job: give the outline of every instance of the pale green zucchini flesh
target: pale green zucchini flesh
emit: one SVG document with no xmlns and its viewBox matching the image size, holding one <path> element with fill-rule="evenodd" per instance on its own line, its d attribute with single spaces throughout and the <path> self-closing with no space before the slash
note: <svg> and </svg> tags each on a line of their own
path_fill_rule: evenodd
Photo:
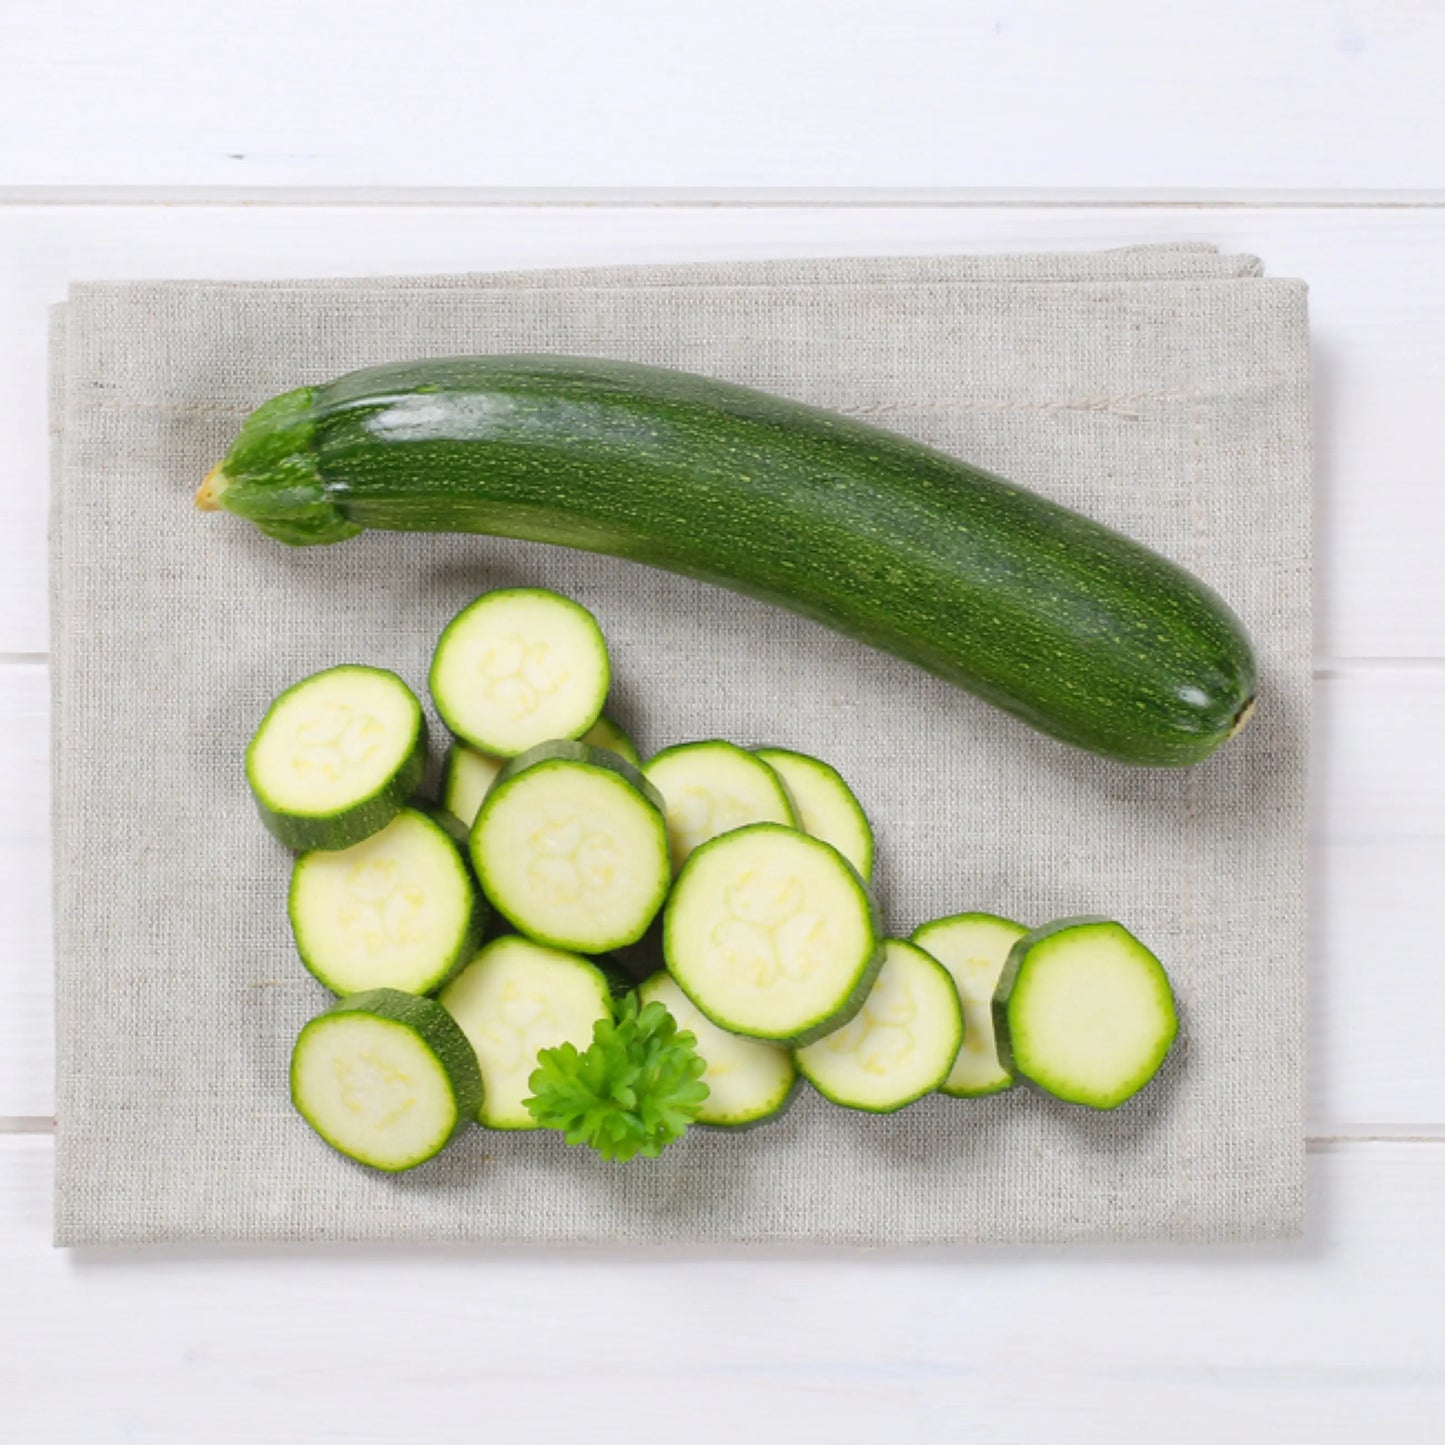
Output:
<svg viewBox="0 0 1445 1445">
<path fill-rule="evenodd" d="M 885 940 L 883 965 L 860 1011 L 846 1024 L 796 1052 L 798 1069 L 823 1096 L 841 1106 L 876 1113 L 891 1113 L 937 1090 L 952 1068 L 965 1033 L 962 1010 L 949 973 L 923 949 L 899 939 Z"/>
<path fill-rule="evenodd" d="M 475 1054 L 460 1028 L 436 1001 L 389 989 L 378 989 L 345 998 L 304 1026 L 294 1046 L 290 1074 L 292 1102 L 300 1114 L 330 1146 L 353 1160 L 385 1172 L 407 1171 L 435 1156 L 476 1116 L 482 1100 L 482 1082 Z"/>
<path fill-rule="evenodd" d="M 611 991 L 608 979 L 592 962 L 576 954 L 547 947 L 516 935 L 499 938 L 487 945 L 442 992 L 438 999 L 464 1031 L 476 1054 L 484 1083 L 484 1095 L 477 1122 L 499 1130 L 530 1130 L 540 1126 L 524 1105 L 539 1051 L 571 1041 L 579 1050 L 588 1047 L 595 1022 L 611 1014 Z"/>
<path fill-rule="evenodd" d="M 610 684 L 610 664 L 604 639 L 595 618 L 577 603 L 547 589 L 521 588 L 487 592 L 449 622 L 436 647 L 429 676 L 431 694 L 440 716 L 452 733 L 475 749 L 510 758 L 550 739 L 582 737 L 598 721 Z"/>
<path fill-rule="evenodd" d="M 679 1027 L 695 1035 L 697 1052 L 708 1064 L 702 1078 L 710 1093 L 697 1114 L 697 1123 L 722 1128 L 742 1128 L 771 1120 L 784 1111 L 794 1095 L 798 1074 L 790 1051 L 778 1045 L 740 1036 L 718 1027 L 699 1010 L 665 971 L 659 971 L 643 982 L 637 989 L 644 1003 L 659 1002 L 672 1014 Z"/>
<path fill-rule="evenodd" d="M 946 917 L 922 925 L 912 934 L 912 941 L 936 958 L 951 973 L 965 1016 L 964 1041 L 952 1069 L 939 1092 L 961 1098 L 985 1096 L 1009 1089 L 1015 1082 L 1013 1073 L 1000 1061 L 993 1020 L 993 997 L 1013 944 L 1028 931 L 1024 926 L 988 913 L 972 912 Z"/>
<path fill-rule="evenodd" d="M 405 808 L 384 828 L 347 850 L 305 852 L 294 864 L 287 908 L 303 964 L 323 985 L 342 996 L 384 987 L 416 994 L 433 993 L 475 951 L 487 913 L 457 842 L 440 824 L 419 810 Z"/>
<path fill-rule="evenodd" d="M 604 715 L 579 739 L 585 744 L 612 752 L 635 768 L 640 768 L 642 764 L 639 752 L 631 736 L 611 718 Z"/>
<path fill-rule="evenodd" d="M 264 824 L 280 841 L 295 849 L 344 849 L 362 841 L 391 821 L 421 784 L 425 766 L 425 724 L 421 706 L 406 684 L 392 672 L 357 665 L 343 665 L 314 674 L 284 691 L 272 704 L 247 747 L 245 772 Z"/>
<path fill-rule="evenodd" d="M 506 766 L 490 789 L 473 826 L 470 847 L 473 866 L 490 901 L 523 935 L 554 947 L 585 953 L 609 952 L 639 941 L 662 906 L 672 877 L 662 800 L 646 779 L 613 753 L 576 742 L 558 741 L 535 747 Z"/>
<path fill-rule="evenodd" d="M 1113 1109 L 1135 1095 L 1157 1074 L 1178 1033 L 1178 1018 L 1170 983 L 1158 958 L 1116 921 L 1097 918 L 1076 918 L 1057 921 L 1024 935 L 1013 945 L 994 998 L 995 1023 L 1004 1062 L 1057 1098 L 1097 1109 Z"/>
<path fill-rule="evenodd" d="M 678 879 L 664 912 L 663 939 L 667 970 L 695 1005 L 721 1029 L 777 1043 L 800 1046 L 844 1024 L 860 1008 L 882 962 L 881 933 L 876 907 L 856 870 L 832 847 L 789 827 L 766 823 L 750 825 L 721 835 L 694 850 Z"/>
<path fill-rule="evenodd" d="M 677 745 L 658 752 L 643 767 L 644 774 L 665 799 L 674 867 L 680 869 L 691 853 L 702 844 L 729 831 L 749 824 L 765 822 L 797 827 L 797 819 L 788 792 L 776 773 L 756 756 L 728 742 L 714 740 Z"/>
<path fill-rule="evenodd" d="M 453 742 L 448 749 L 443 767 L 441 795 L 442 805 L 469 830 L 472 825 L 488 790 L 508 760 L 480 751 L 460 742 Z"/>
<path fill-rule="evenodd" d="M 872 877 L 874 844 L 872 828 L 858 800 L 840 774 L 828 764 L 809 755 L 784 749 L 759 748 L 755 754 L 773 769 L 786 787 L 802 830 L 836 847 L 866 881 Z"/>
<path fill-rule="evenodd" d="M 508 760 L 485 752 L 455 740 L 448 749 L 442 774 L 442 805 L 469 830 L 488 790 Z M 640 766 L 640 757 L 630 736 L 617 724 L 603 715 L 579 740 L 584 744 L 612 752 L 636 768 Z"/>
</svg>

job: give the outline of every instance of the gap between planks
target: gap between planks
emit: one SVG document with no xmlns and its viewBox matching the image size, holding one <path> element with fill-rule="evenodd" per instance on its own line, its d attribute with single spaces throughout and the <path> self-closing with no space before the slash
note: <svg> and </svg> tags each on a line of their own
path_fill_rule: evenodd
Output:
<svg viewBox="0 0 1445 1445">
<path fill-rule="evenodd" d="M 1171 191 L 1166 189 L 1039 190 L 923 188 L 695 188 L 643 187 L 614 189 L 438 186 L 94 186 L 60 185 L 0 186 L 0 206 L 173 206 L 398 207 L 696 209 L 815 209 L 1066 210 L 1070 209 L 1321 210 L 1445 210 L 1445 191 L 1437 188 Z"/>
</svg>

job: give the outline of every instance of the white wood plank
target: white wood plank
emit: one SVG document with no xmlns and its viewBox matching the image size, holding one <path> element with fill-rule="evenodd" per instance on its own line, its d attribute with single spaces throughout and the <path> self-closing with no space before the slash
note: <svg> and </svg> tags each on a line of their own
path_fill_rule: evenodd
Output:
<svg viewBox="0 0 1445 1445">
<path fill-rule="evenodd" d="M 1445 768 L 1438 743 L 1440 717 L 1445 715 L 1445 667 L 1401 670 L 1347 669 L 1318 683 L 1312 961 L 1310 1103 L 1311 1130 L 1324 1135 L 1372 1134 L 1380 1129 L 1445 1128 L 1445 1074 L 1439 1067 L 1440 1038 L 1445 1037 L 1445 963 L 1435 902 L 1445 869 Z M 12 920 L 9 944 L 0 955 L 0 1075 L 0 1116 L 47 1115 L 53 1108 L 45 669 L 38 665 L 0 667 L 0 914 Z"/>
<path fill-rule="evenodd" d="M 44 1116 L 52 1112 L 54 1095 L 53 998 L 49 822 L 49 670 L 41 663 L 0 665 L 0 915 L 8 919 L 7 942 L 0 953 L 0 1087 L 0 1116 Z"/>
<path fill-rule="evenodd" d="M 1308 979 L 1308 1128 L 1315 1136 L 1370 1136 L 1379 1133 L 1445 1131 L 1445 1071 L 1441 1067 L 1441 1041 L 1445 1036 L 1445 956 L 1437 905 L 1445 872 L 1445 837 L 1318 842 L 1312 852 L 1310 969 Z M 1418 740 L 1408 756 L 1419 757 Z"/>
<path fill-rule="evenodd" d="M 809 1439 L 931 1441 L 955 1438 L 1024 1445 L 1247 1441 L 1324 1445 L 1367 1439 L 1398 1445 L 1435 1445 L 1445 1404 L 1445 1338 L 1436 1327 L 1445 1201 L 1445 1146 L 1353 1145 L 1312 1156 L 1309 1238 L 1302 1246 L 1230 1249 L 920 1250 L 868 1255 L 833 1251 L 588 1251 L 564 1257 L 543 1250 L 142 1250 L 64 1255 L 49 1249 L 50 1140 L 0 1138 L 0 1266 L 6 1285 L 0 1332 L 6 1422 L 14 1439 L 66 1445 L 211 1441 L 303 1445 L 324 1441 L 433 1445 L 489 1439 L 635 1441 L 683 1431 L 696 1443 Z"/>
<path fill-rule="evenodd" d="M 1171 6 L 1116 0 L 1081 6 L 1069 0 L 909 0 L 905 3 L 623 0 L 535 0 L 526 6 L 426 0 L 406 6 L 336 0 L 269 0 L 200 9 L 177 0 L 10 0 L 0 50 L 0 183 L 27 185 L 638 187 L 1105 187 L 1110 188 L 1439 187 L 1445 120 L 1436 89 L 1445 65 L 1445 13 L 1427 0 L 1377 0 L 1348 8 L 1309 0 L 1177 0 Z"/>
<path fill-rule="evenodd" d="M 1162 240 L 1201 239 L 1263 255 L 1274 273 L 1310 280 L 1317 364 L 1321 572 L 1319 649 L 1337 656 L 1445 656 L 1445 570 L 1438 566 L 1438 539 L 1445 524 L 1445 492 L 1434 481 L 1445 446 L 1445 414 L 1437 404 L 1445 367 L 1445 211 L 1118 209 L 463 207 L 0 207 L 0 430 L 7 438 L 6 466 L 0 470 L 0 652 L 38 652 L 46 647 L 45 535 L 48 458 L 45 397 L 46 308 L 77 278 L 191 275 L 250 277 L 443 271 L 668 259 L 1098 247 Z"/>
<path fill-rule="evenodd" d="M 1445 875 L 1445 751 L 1439 746 L 1445 709 L 1445 667 L 1401 671 L 1367 667 L 1341 670 L 1316 684 L 1312 892 L 1310 1112 L 1318 1133 L 1369 1133 L 1377 1122 L 1445 1124 L 1445 1075 L 1440 1068 L 1440 1039 L 1445 1036 L 1445 948 L 1434 908 Z"/>
<path fill-rule="evenodd" d="M 1342 666 L 1328 669 L 1316 683 L 1313 733 L 1314 766 L 1313 837 L 1337 845 L 1401 844 L 1445 841 L 1445 726 L 1445 665 L 1408 669 Z"/>
</svg>

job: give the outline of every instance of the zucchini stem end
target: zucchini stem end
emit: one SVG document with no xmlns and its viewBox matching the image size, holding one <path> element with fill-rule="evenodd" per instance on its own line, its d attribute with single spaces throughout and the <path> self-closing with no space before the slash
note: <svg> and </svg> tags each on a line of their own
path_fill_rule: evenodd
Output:
<svg viewBox="0 0 1445 1445">
<path fill-rule="evenodd" d="M 194 496 L 195 506 L 200 510 L 210 512 L 221 510 L 221 495 L 225 491 L 228 481 L 223 470 L 223 464 L 217 463 L 206 475 Z"/>
<path fill-rule="evenodd" d="M 1256 705 L 1256 698 L 1252 696 L 1244 705 L 1237 714 L 1226 738 L 1233 738 L 1243 729 L 1253 715 Z"/>
</svg>

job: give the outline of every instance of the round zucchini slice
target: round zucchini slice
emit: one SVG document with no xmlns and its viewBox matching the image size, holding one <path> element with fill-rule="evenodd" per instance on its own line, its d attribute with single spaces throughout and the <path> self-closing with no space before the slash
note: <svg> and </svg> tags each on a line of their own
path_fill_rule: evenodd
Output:
<svg viewBox="0 0 1445 1445">
<path fill-rule="evenodd" d="M 705 843 L 692 854 L 678 879 L 664 913 L 664 952 L 668 969 L 684 993 L 714 1023 L 728 1031 L 797 1047 L 840 1026 L 859 1009 L 883 960 L 877 909 L 856 870 L 831 846 L 786 826 L 764 823 L 740 828 Z"/>
<path fill-rule="evenodd" d="M 540 1051 L 569 1041 L 582 1051 L 591 1043 L 594 1023 L 611 1015 L 611 992 L 605 975 L 588 959 L 511 934 L 489 943 L 441 993 L 439 1000 L 466 1034 L 476 1053 L 484 1083 L 484 1097 L 477 1120 L 487 1128 L 526 1131 L 540 1126 L 524 1105 Z"/>
<path fill-rule="evenodd" d="M 710 1093 L 699 1109 L 696 1122 L 714 1127 L 741 1128 L 771 1120 L 784 1112 L 795 1092 L 797 1071 L 791 1054 L 786 1048 L 733 1034 L 716 1026 L 688 998 L 665 971 L 658 971 L 638 987 L 643 1003 L 661 1002 L 681 1028 L 695 1034 L 697 1052 L 707 1063 L 702 1079 Z"/>
<path fill-rule="evenodd" d="M 441 634 L 429 673 L 430 690 L 439 714 L 453 733 L 476 749 L 510 759 L 549 739 L 582 737 L 598 721 L 610 684 L 610 666 L 605 642 L 595 618 L 578 603 L 546 589 L 507 589 L 485 593 L 456 616 Z"/>
<path fill-rule="evenodd" d="M 585 953 L 607 952 L 636 942 L 646 931 L 666 897 L 671 875 L 662 800 L 643 777 L 614 754 L 575 742 L 559 741 L 534 748 L 508 765 L 491 788 L 473 826 L 470 848 L 474 868 L 490 901 L 522 934 L 553 947 Z"/>
<path fill-rule="evenodd" d="M 443 770 L 442 805 L 469 829 L 472 825 L 488 790 L 506 764 L 507 759 L 483 752 L 460 742 L 454 742 L 448 750 Z M 580 740 L 584 744 L 612 752 L 634 767 L 640 767 L 640 758 L 630 737 L 615 723 L 603 715 Z"/>
<path fill-rule="evenodd" d="M 443 767 L 441 797 L 442 806 L 469 830 L 492 783 L 505 765 L 506 760 L 477 750 L 463 743 L 453 742 L 447 752 Z"/>
<path fill-rule="evenodd" d="M 384 829 L 350 848 L 338 851 L 314 851 L 300 855 L 293 870 L 289 896 L 290 920 L 303 964 L 323 985 L 342 996 L 384 987 L 415 994 L 430 994 L 474 953 L 487 912 L 457 842 L 434 820 L 418 810 L 404 809 Z"/>
<path fill-rule="evenodd" d="M 1168 978 L 1157 957 L 1119 923 L 1097 917 L 1060 920 L 1024 935 L 1013 946 L 994 997 L 994 1017 L 1004 1059 L 1039 1087 L 1065 1101 L 1103 1110 L 1113 1109 L 1138 1093 L 1157 1073 L 1178 1034 L 1177 1010 Z"/>
<path fill-rule="evenodd" d="M 609 717 L 603 715 L 579 740 L 591 746 L 611 751 L 635 768 L 641 768 L 641 759 L 637 747 L 628 733 Z"/>
<path fill-rule="evenodd" d="M 785 786 L 769 766 L 753 754 L 726 741 L 715 740 L 677 745 L 660 751 L 645 764 L 642 771 L 664 797 L 674 866 L 680 869 L 694 849 L 720 835 L 748 824 L 770 822 L 796 828 L 798 820 Z"/>
<path fill-rule="evenodd" d="M 977 1097 L 1005 1091 L 1014 1085 L 1014 1075 L 1000 1060 L 995 1034 L 992 1006 L 995 990 L 1014 943 L 1028 931 L 1024 926 L 991 914 L 975 912 L 950 916 L 921 925 L 912 935 L 912 941 L 936 958 L 951 973 L 963 1010 L 965 1023 L 964 1040 L 954 1066 L 940 1091 L 952 1097 Z"/>
<path fill-rule="evenodd" d="M 860 1011 L 844 1026 L 796 1052 L 799 1070 L 827 1099 L 842 1106 L 877 1113 L 891 1113 L 936 1090 L 951 1071 L 964 1036 L 963 1014 L 951 977 L 939 962 L 914 944 L 890 938 L 884 944 L 884 963 Z"/>
<path fill-rule="evenodd" d="M 292 1100 L 299 1113 L 330 1146 L 353 1160 L 388 1173 L 411 1169 L 433 1157 L 478 1114 L 483 1087 L 476 1057 L 462 1030 L 436 1001 L 388 989 L 378 989 L 343 999 L 304 1026 L 293 1049 L 290 1078 Z"/>
<path fill-rule="evenodd" d="M 420 703 L 403 681 L 392 672 L 358 665 L 343 665 L 317 673 L 288 688 L 272 704 L 246 749 L 246 775 L 265 825 L 280 841 L 297 850 L 349 848 L 388 824 L 421 784 L 425 766 L 425 722 Z"/>
<path fill-rule="evenodd" d="M 756 750 L 756 755 L 776 772 L 786 787 L 803 830 L 837 848 L 866 881 L 871 879 L 874 853 L 874 838 L 871 826 L 858 800 L 840 774 L 828 764 L 809 755 L 784 749 L 765 748 Z"/>
</svg>

